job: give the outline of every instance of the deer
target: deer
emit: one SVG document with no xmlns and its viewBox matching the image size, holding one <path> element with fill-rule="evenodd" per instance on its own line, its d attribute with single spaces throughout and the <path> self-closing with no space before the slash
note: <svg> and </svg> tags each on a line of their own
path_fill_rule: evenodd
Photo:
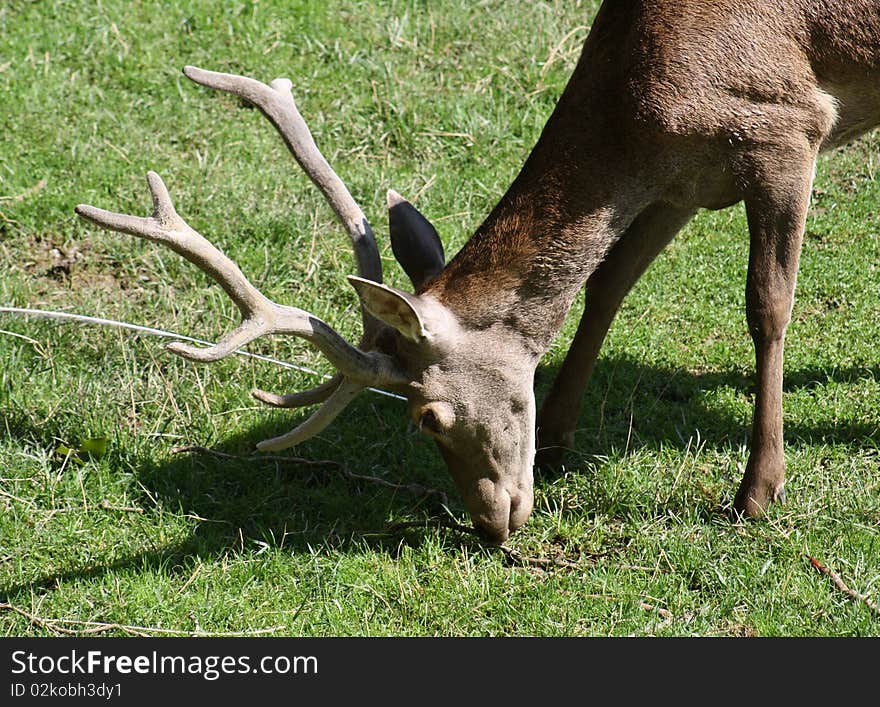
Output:
<svg viewBox="0 0 880 707">
<path fill-rule="evenodd" d="M 784 340 L 792 312 L 799 260 L 818 153 L 850 142 L 880 123 L 880 2 L 872 0 L 606 0 L 597 12 L 572 74 L 519 174 L 473 235 L 447 264 L 439 233 L 408 199 L 388 190 L 390 245 L 412 285 L 411 292 L 383 284 L 377 243 L 365 214 L 318 148 L 295 103 L 290 79 L 280 78 L 266 84 L 248 77 L 185 66 L 184 75 L 199 85 L 232 94 L 257 107 L 276 128 L 293 157 L 324 196 L 352 240 L 358 274 L 347 276 L 360 304 L 363 337 L 356 346 L 310 312 L 269 300 L 251 284 L 235 263 L 187 224 L 175 209 L 165 184 L 154 171 L 146 175 L 154 210 L 144 218 L 79 204 L 75 213 L 92 224 L 166 245 L 212 277 L 238 306 L 242 323 L 213 346 L 203 348 L 177 342 L 166 345 L 171 352 L 197 362 L 215 361 L 262 336 L 288 333 L 317 347 L 338 372 L 313 389 L 287 395 L 253 390 L 259 401 L 281 408 L 320 407 L 292 431 L 257 444 L 259 450 L 280 451 L 320 433 L 365 387 L 380 387 L 405 396 L 412 421 L 436 442 L 475 529 L 487 544 L 501 544 L 531 516 L 535 463 L 555 464 L 571 446 L 582 399 L 607 332 L 626 294 L 663 249 L 700 209 L 719 210 L 744 202 L 750 236 L 744 313 L 755 351 L 756 389 L 748 463 L 731 507 L 738 518 L 759 518 L 785 499 L 785 463 L 782 409 Z M 565 359 L 538 412 L 534 387 L 535 372 L 581 290 L 585 298 L 584 312 Z"/>
</svg>

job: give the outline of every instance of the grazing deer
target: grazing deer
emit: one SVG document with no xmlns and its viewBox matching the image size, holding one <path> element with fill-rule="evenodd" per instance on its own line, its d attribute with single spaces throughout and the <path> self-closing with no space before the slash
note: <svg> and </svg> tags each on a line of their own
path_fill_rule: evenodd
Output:
<svg viewBox="0 0 880 707">
<path fill-rule="evenodd" d="M 323 193 L 351 236 L 360 275 L 348 277 L 362 305 L 364 337 L 357 348 L 309 312 L 272 302 L 255 289 L 233 262 L 187 225 L 176 212 L 162 180 L 152 171 L 147 177 L 154 204 L 153 216 L 140 218 L 80 205 L 76 213 L 97 225 L 164 243 L 213 277 L 241 309 L 243 323 L 215 346 L 201 349 L 175 342 L 168 349 L 194 361 L 214 361 L 265 334 L 294 334 L 316 345 L 339 371 L 333 379 L 309 391 L 285 396 L 255 390 L 256 398 L 279 407 L 324 404 L 295 430 L 257 445 L 264 450 L 281 450 L 320 432 L 366 386 L 381 386 L 404 394 L 417 426 L 436 440 L 474 524 L 488 542 L 501 543 L 530 517 L 537 434 L 547 457 L 570 445 L 582 395 L 607 331 L 624 296 L 666 244 L 700 208 L 721 209 L 744 200 L 750 235 L 745 314 L 756 351 L 757 387 L 750 457 L 733 507 L 740 513 L 755 517 L 784 496 L 782 381 L 784 335 L 790 318 L 799 257 L 817 153 L 853 139 L 880 122 L 880 0 L 608 0 L 597 15 L 571 79 L 518 177 L 473 237 L 447 265 L 437 232 L 415 207 L 393 191 L 388 198 L 392 250 L 413 283 L 415 295 L 384 285 L 377 247 L 365 215 L 318 150 L 292 99 L 290 80 L 277 78 L 269 86 L 252 79 L 187 67 L 184 75 L 202 85 L 234 94 L 257 106 L 272 122 L 303 169 Z M 572 346 L 538 416 L 533 389 L 534 372 L 580 289 L 585 286 L 586 307 Z"/>
</svg>

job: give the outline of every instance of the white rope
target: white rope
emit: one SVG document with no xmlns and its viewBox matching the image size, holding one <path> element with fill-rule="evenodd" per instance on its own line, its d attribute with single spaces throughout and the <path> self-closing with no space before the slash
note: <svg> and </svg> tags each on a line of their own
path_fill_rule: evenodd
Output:
<svg viewBox="0 0 880 707">
<path fill-rule="evenodd" d="M 51 311 L 38 309 L 22 308 L 0 306 L 0 313 L 4 313 L 53 319 L 74 321 L 82 323 L 121 328 L 160 337 L 177 339 L 208 346 L 213 345 L 211 342 L 155 328 L 114 320 L 72 313 Z M 235 354 L 263 361 L 286 368 L 328 379 L 332 377 L 309 368 L 281 360 L 245 351 L 239 350 Z M 402 396 L 375 388 L 368 388 L 370 391 L 400 400 L 407 400 Z"/>
</svg>

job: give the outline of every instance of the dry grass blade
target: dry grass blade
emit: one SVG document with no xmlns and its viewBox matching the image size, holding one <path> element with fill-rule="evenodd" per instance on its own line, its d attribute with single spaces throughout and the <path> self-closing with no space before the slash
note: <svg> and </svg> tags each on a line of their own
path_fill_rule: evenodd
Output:
<svg viewBox="0 0 880 707">
<path fill-rule="evenodd" d="M 855 601 L 862 602 L 875 613 L 880 615 L 880 608 L 877 603 L 868 596 L 857 592 L 846 585 L 838 574 L 823 564 L 817 559 L 810 555 L 804 555 L 816 570 L 828 576 L 836 587 Z"/>
<path fill-rule="evenodd" d="M 419 496 L 437 495 L 443 505 L 448 505 L 448 498 L 445 492 L 418 484 L 398 484 L 379 477 L 361 474 L 350 471 L 340 462 L 333 460 L 316 460 L 298 457 L 275 455 L 255 455 L 243 456 L 230 454 L 195 445 L 174 448 L 171 452 L 175 454 L 190 453 L 205 454 L 219 458 L 243 461 L 262 461 L 285 462 L 313 466 L 334 467 L 347 479 L 376 484 L 394 490 L 404 491 Z"/>
<path fill-rule="evenodd" d="M 583 565 L 565 558 L 560 553 L 553 557 L 539 557 L 525 555 L 518 550 L 502 544 L 486 546 L 490 549 L 497 549 L 512 563 L 545 569 L 555 567 L 570 569 L 584 569 Z M 429 527 L 450 529 L 460 533 L 479 537 L 479 533 L 475 528 L 462 525 L 446 518 L 427 518 L 423 520 L 397 522 L 388 526 L 385 531 L 388 534 L 393 534 L 409 528 L 420 528 L 424 529 Z"/>
<path fill-rule="evenodd" d="M 514 562 L 530 566 L 542 568 L 559 567 L 569 569 L 584 569 L 583 565 L 565 558 L 560 553 L 552 558 L 542 557 L 538 557 L 523 555 L 520 551 L 502 544 L 498 548 L 506 557 Z"/>
<path fill-rule="evenodd" d="M 192 637 L 239 637 L 265 635 L 275 633 L 285 628 L 280 626 L 241 632 L 208 632 L 199 630 L 169 629 L 128 625 L 116 623 L 44 618 L 7 603 L 0 603 L 0 611 L 10 611 L 25 618 L 34 625 L 44 629 L 53 634 L 67 636 L 77 636 L 90 635 L 112 631 L 118 631 L 131 636 L 144 637 L 154 635 Z M 67 628 L 71 626 L 79 628 Z"/>
<path fill-rule="evenodd" d="M 409 528 L 445 528 L 469 535 L 478 535 L 477 529 L 459 524 L 447 518 L 427 518 L 422 520 L 406 521 L 396 522 L 386 527 L 384 532 L 387 534 L 393 534 Z"/>
<path fill-rule="evenodd" d="M 40 192 L 46 187 L 47 183 L 46 179 L 41 179 L 35 184 L 28 188 L 20 194 L 8 196 L 0 196 L 0 201 L 21 202 L 33 195 Z"/>
<path fill-rule="evenodd" d="M 644 611 L 655 612 L 662 618 L 670 622 L 674 617 L 672 613 L 667 609 L 653 605 L 643 601 L 638 604 Z"/>
</svg>

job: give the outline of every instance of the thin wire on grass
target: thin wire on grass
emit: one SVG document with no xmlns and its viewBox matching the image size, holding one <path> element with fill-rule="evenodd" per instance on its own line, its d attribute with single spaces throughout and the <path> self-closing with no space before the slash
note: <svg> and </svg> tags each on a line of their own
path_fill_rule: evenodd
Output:
<svg viewBox="0 0 880 707">
<path fill-rule="evenodd" d="M 176 339 L 207 346 L 214 345 L 211 342 L 164 330 L 121 321 L 72 313 L 37 309 L 0 306 L 0 313 L 29 316 L 120 328 L 159 337 Z M 236 354 L 312 375 L 328 379 L 333 376 L 306 367 L 270 357 L 237 349 Z M 366 389 L 388 397 L 406 401 L 406 397 L 376 388 Z M 21 335 L 10 332 L 0 332 L 21 338 Z"/>
<path fill-rule="evenodd" d="M 260 460 L 287 461 L 301 464 L 335 466 L 346 478 L 373 483 L 396 490 L 401 490 L 420 495 L 439 495 L 444 505 L 448 505 L 447 495 L 442 491 L 417 484 L 397 484 L 378 477 L 359 474 L 349 471 L 341 463 L 329 460 L 312 460 L 296 457 L 267 456 L 255 455 L 245 457 L 232 455 L 198 446 L 187 446 L 174 449 L 171 453 L 201 453 L 223 458 L 231 458 L 251 461 Z M 164 330 L 120 321 L 72 313 L 26 308 L 0 306 L 0 313 L 30 316 L 120 328 L 160 337 L 177 339 L 210 346 L 211 342 Z M 543 568 L 555 566 L 581 570 L 581 565 L 561 557 L 548 558 L 527 556 L 515 549 L 502 545 L 494 546 L 514 562 Z M 236 354 L 328 379 L 332 377 L 309 368 L 263 355 L 239 350 Z M 476 535 L 475 529 L 447 521 L 436 525 Z M 424 523 L 394 523 L 385 532 L 394 532 L 407 527 L 426 527 Z M 373 392 L 400 400 L 407 399 L 402 396 L 375 388 L 368 388 Z M 17 610 L 7 605 L 0 605 L 0 609 L 5 608 Z M 113 624 L 111 628 L 123 628 Z"/>
</svg>

